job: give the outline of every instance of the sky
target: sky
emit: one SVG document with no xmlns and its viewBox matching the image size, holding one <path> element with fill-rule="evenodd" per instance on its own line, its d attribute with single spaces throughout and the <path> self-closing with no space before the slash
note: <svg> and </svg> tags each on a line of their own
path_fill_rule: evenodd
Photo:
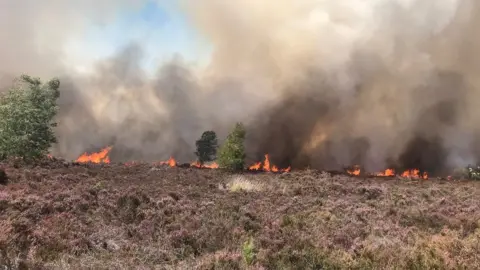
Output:
<svg viewBox="0 0 480 270">
<path fill-rule="evenodd" d="M 164 1 L 148 1 L 142 8 L 135 10 L 119 10 L 115 19 L 107 24 L 101 24 L 93 22 L 86 28 L 83 35 L 71 40 L 67 45 L 66 50 L 70 56 L 69 61 L 75 66 L 78 71 L 88 71 L 92 64 L 96 61 L 115 54 L 121 48 L 135 42 L 144 48 L 145 58 L 142 63 L 146 70 L 153 72 L 161 63 L 169 60 L 176 55 L 180 55 L 188 63 L 201 66 L 207 63 L 211 49 L 209 45 L 196 31 L 189 23 L 187 19 L 177 6 L 175 0 L 166 0 Z"/>
</svg>

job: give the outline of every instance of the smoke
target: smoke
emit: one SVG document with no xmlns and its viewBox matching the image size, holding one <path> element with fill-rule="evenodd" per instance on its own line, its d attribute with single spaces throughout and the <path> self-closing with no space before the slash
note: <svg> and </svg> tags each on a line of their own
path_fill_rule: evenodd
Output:
<svg viewBox="0 0 480 270">
<path fill-rule="evenodd" d="M 373 172 L 389 167 L 416 168 L 434 173 L 479 161 L 480 155 L 479 130 L 476 123 L 480 113 L 476 101 L 480 96 L 478 79 L 480 38 L 474 28 L 480 21 L 480 5 L 472 0 L 406 0 L 338 1 L 308 0 L 259 1 L 179 0 L 191 23 L 214 47 L 208 66 L 198 71 L 178 56 L 160 67 L 152 79 L 139 65 L 145 56 L 141 45 L 134 42 L 111 58 L 99 60 L 91 74 L 78 73 L 64 63 L 67 56 L 63 46 L 74 37 L 82 34 L 89 23 L 109 23 L 119 9 L 141 7 L 142 1 L 96 1 L 45 1 L 41 4 L 26 0 L 13 1 L 0 0 L 0 56 L 4 60 L 0 66 L 0 86 L 8 85 L 12 77 L 22 72 L 44 77 L 61 76 L 61 95 L 58 134 L 59 142 L 53 150 L 55 154 L 73 159 L 84 151 L 93 151 L 107 145 L 114 145 L 112 160 L 160 160 L 171 155 L 183 162 L 192 161 L 195 141 L 204 130 L 216 130 L 220 137 L 225 136 L 236 121 L 244 121 L 248 127 L 247 146 L 249 161 L 256 161 L 268 152 L 276 164 L 284 166 L 338 169 L 348 165 L 358 164 Z"/>
<path fill-rule="evenodd" d="M 243 79 L 248 88 L 266 92 L 281 100 L 267 105 L 259 112 L 259 119 L 250 124 L 249 148 L 256 159 L 264 153 L 270 153 L 275 163 L 283 165 L 337 169 L 346 165 L 359 164 L 372 171 L 393 167 L 406 169 L 414 167 L 436 173 L 449 168 L 476 162 L 478 158 L 477 145 L 478 130 L 475 123 L 479 112 L 473 101 L 478 98 L 477 55 L 478 36 L 473 29 L 479 19 L 479 5 L 473 1 L 402 1 L 398 0 L 352 1 L 253 1 L 224 2 L 212 0 L 185 4 L 198 25 L 216 46 L 210 69 L 217 76 L 232 76 Z M 251 78 L 262 81 L 262 88 L 248 82 Z"/>
</svg>

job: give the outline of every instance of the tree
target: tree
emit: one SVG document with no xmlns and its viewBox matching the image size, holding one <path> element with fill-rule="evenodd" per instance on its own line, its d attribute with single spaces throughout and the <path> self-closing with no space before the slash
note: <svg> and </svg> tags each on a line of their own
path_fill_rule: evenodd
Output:
<svg viewBox="0 0 480 270">
<path fill-rule="evenodd" d="M 202 134 L 200 139 L 196 141 L 196 146 L 197 150 L 195 153 L 198 158 L 199 163 L 202 165 L 206 162 L 210 162 L 216 159 L 216 155 L 218 146 L 218 142 L 216 133 L 213 131 L 206 131 Z"/>
<path fill-rule="evenodd" d="M 60 83 L 58 79 L 53 79 L 42 85 L 40 78 L 34 78 L 27 75 L 21 75 L 15 82 L 13 86 L 10 90 L 0 97 L 0 154 L 4 157 L 20 157 L 27 161 L 31 161 L 47 154 L 49 149 L 53 143 L 57 143 L 53 128 L 57 125 L 53 120 L 57 113 L 58 107 L 56 103 L 60 95 L 59 90 Z"/>
<path fill-rule="evenodd" d="M 219 150 L 219 154 L 218 161 L 220 167 L 231 170 L 242 170 L 244 167 L 245 151 L 244 146 L 244 142 L 246 134 L 246 131 L 242 123 L 237 123 L 231 133 L 227 137 L 226 141 Z"/>
</svg>

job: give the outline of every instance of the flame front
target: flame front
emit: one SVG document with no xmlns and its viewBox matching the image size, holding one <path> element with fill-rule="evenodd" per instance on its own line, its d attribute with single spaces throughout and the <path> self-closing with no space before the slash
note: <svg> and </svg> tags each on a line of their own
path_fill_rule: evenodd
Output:
<svg viewBox="0 0 480 270">
<path fill-rule="evenodd" d="M 200 162 L 196 161 L 192 163 L 191 162 L 190 166 L 200 168 L 204 168 L 215 169 L 219 168 L 219 165 L 215 162 L 214 162 L 210 164 L 205 164 L 201 165 Z"/>
<path fill-rule="evenodd" d="M 353 170 L 347 170 L 347 173 L 351 174 L 349 175 L 359 176 L 361 172 L 361 170 L 359 166 L 357 165 L 355 165 Z"/>
<path fill-rule="evenodd" d="M 169 160 L 165 161 L 162 161 L 158 164 L 163 165 L 167 165 L 171 167 L 175 167 L 177 164 L 176 160 L 172 157 L 170 157 Z"/>
<path fill-rule="evenodd" d="M 418 169 L 410 169 L 412 170 L 407 170 L 400 174 L 399 175 L 399 176 L 407 178 L 417 178 L 428 179 L 428 174 L 429 173 L 425 172 L 422 174 L 420 174 L 420 170 Z M 375 173 L 370 175 L 384 177 L 390 177 L 398 175 L 396 174 L 394 169 L 387 169 L 383 172 Z M 360 166 L 354 166 L 354 170 L 347 170 L 348 175 L 356 176 L 360 175 L 361 171 L 359 167 Z"/>
<path fill-rule="evenodd" d="M 92 154 L 85 153 L 78 157 L 76 161 L 84 163 L 90 162 L 95 163 L 110 163 L 109 154 L 113 147 L 109 146 L 96 153 L 90 153 Z M 281 169 L 271 163 L 269 159 L 269 155 L 265 154 L 265 158 L 263 162 L 256 163 L 248 168 L 249 170 L 253 170 L 269 172 L 291 172 L 291 167 Z M 192 167 L 214 169 L 219 169 L 219 164 L 215 162 L 210 163 L 201 165 L 197 160 L 189 165 Z M 177 167 L 177 162 L 172 156 L 166 161 L 155 162 L 154 164 L 165 165 L 172 167 Z M 123 164 L 128 167 L 136 165 L 138 163 L 135 161 L 128 161 Z M 51 157 L 50 155 L 47 156 Z"/>
<path fill-rule="evenodd" d="M 259 162 L 252 165 L 248 168 L 249 170 L 258 171 L 263 170 L 261 171 L 270 172 L 290 172 L 291 168 L 291 167 L 286 168 L 284 169 L 280 169 L 276 166 L 275 165 L 271 165 L 268 154 L 265 154 L 263 162 Z M 262 165 L 263 163 L 263 167 Z"/>
<path fill-rule="evenodd" d="M 425 171 L 423 174 L 420 174 L 420 171 L 418 169 L 414 169 L 412 170 L 408 170 L 402 173 L 402 177 L 419 178 L 428 179 L 428 175 Z"/>
<path fill-rule="evenodd" d="M 251 170 L 260 170 L 260 169 L 262 166 L 262 162 L 257 162 L 259 163 L 256 163 L 252 165 L 247 169 Z"/>
<path fill-rule="evenodd" d="M 85 163 L 89 162 L 96 163 L 110 163 L 110 159 L 108 155 L 112 148 L 111 146 L 110 146 L 103 149 L 99 152 L 90 154 L 86 153 L 82 154 L 76 161 L 77 162 Z"/>
<path fill-rule="evenodd" d="M 374 174 L 377 176 L 395 176 L 395 170 L 391 169 L 387 169 L 383 172 Z"/>
</svg>

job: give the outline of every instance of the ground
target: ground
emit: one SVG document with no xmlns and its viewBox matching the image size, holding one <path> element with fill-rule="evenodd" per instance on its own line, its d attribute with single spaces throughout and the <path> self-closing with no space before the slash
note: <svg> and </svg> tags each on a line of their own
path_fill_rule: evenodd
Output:
<svg viewBox="0 0 480 270">
<path fill-rule="evenodd" d="M 8 175 L 8 184 L 0 186 L 0 263 L 13 268 L 28 269 L 480 269 L 480 182 L 430 179 L 426 180 L 367 178 L 355 178 L 312 171 L 303 171 L 280 174 L 264 173 L 233 174 L 219 170 L 186 168 L 174 168 L 141 164 L 125 166 L 121 164 L 101 165 L 70 164 L 59 161 L 50 161 L 35 167 L 6 163 L 2 165 Z"/>
</svg>

